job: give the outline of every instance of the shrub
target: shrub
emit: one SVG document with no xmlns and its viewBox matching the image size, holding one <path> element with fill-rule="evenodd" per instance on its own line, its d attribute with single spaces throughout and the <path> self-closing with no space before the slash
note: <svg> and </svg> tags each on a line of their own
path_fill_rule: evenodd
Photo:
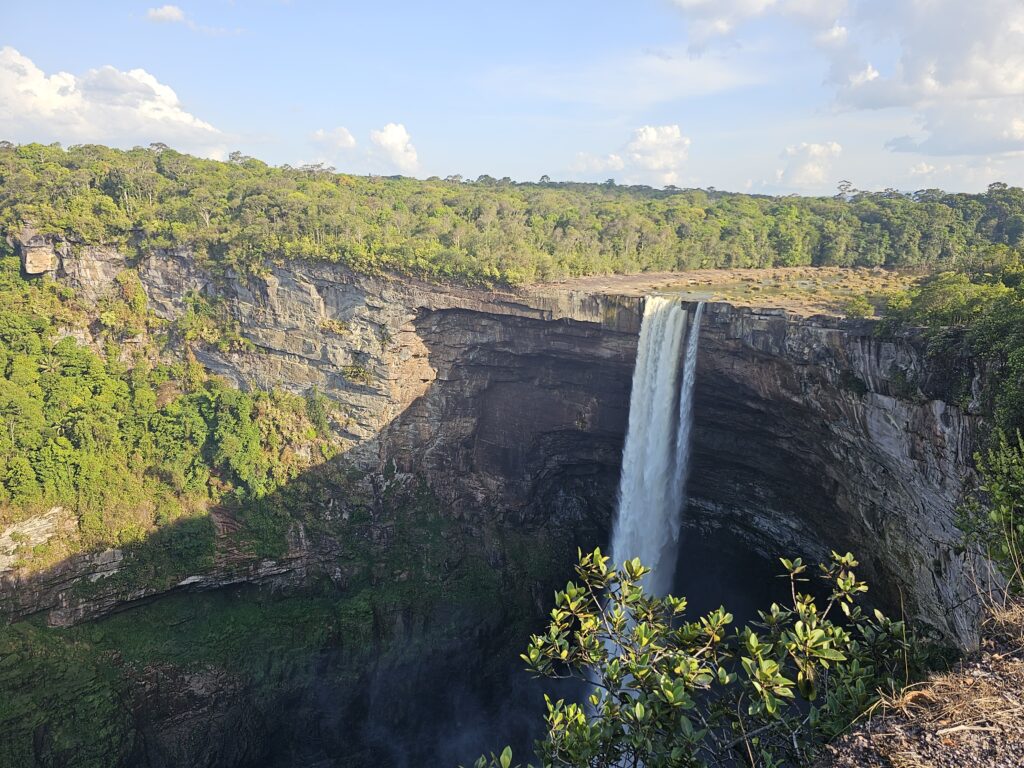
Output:
<svg viewBox="0 0 1024 768">
<path fill-rule="evenodd" d="M 986 452 L 977 454 L 975 460 L 981 482 L 974 495 L 961 507 L 959 523 L 968 543 L 979 546 L 1007 578 L 1010 591 L 1019 594 L 1024 594 L 1024 438 L 1019 431 L 1012 442 L 1001 432 L 996 435 L 993 447 Z"/>
<path fill-rule="evenodd" d="M 830 564 L 819 566 L 828 592 L 822 608 L 815 597 L 798 591 L 808 569 L 800 560 L 782 560 L 791 583 L 791 604 L 774 604 L 749 626 L 729 631 L 734 618 L 723 607 L 692 621 L 686 619 L 686 598 L 668 596 L 660 599 L 646 594 L 640 581 L 648 571 L 637 559 L 625 563 L 621 571 L 608 568 L 608 559 L 597 550 L 580 558 L 577 581 L 556 594 L 548 631 L 533 637 L 523 658 L 536 675 L 551 678 L 576 678 L 592 690 L 586 703 L 546 700 L 546 737 L 538 743 L 538 755 L 543 766 L 661 766 L 809 764 L 819 744 L 845 728 L 854 717 L 877 700 L 878 692 L 906 684 L 911 650 L 903 623 L 890 620 L 878 611 L 866 615 L 855 602 L 868 586 L 856 578 L 854 556 L 833 553 Z M 477 760 L 478 768 L 511 766 L 511 752 L 506 749 L 501 755 Z"/>
</svg>

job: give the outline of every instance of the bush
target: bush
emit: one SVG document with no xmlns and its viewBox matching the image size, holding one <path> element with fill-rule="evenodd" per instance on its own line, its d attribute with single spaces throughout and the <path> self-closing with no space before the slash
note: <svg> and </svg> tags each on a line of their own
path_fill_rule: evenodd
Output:
<svg viewBox="0 0 1024 768">
<path fill-rule="evenodd" d="M 959 525 L 964 530 L 967 543 L 979 546 L 1007 579 L 1011 593 L 1024 594 L 1024 438 L 1019 431 L 1012 442 L 1001 432 L 996 435 L 995 445 L 986 452 L 977 454 L 975 460 L 981 482 L 973 497 L 961 508 Z"/>
<path fill-rule="evenodd" d="M 734 618 L 723 607 L 693 621 L 685 620 L 686 598 L 646 595 L 640 581 L 648 571 L 638 560 L 626 562 L 620 572 L 609 568 L 607 559 L 597 550 L 580 558 L 577 581 L 556 594 L 549 630 L 532 638 L 523 659 L 537 676 L 576 679 L 593 689 L 586 703 L 546 700 L 546 737 L 538 743 L 538 755 L 543 766 L 664 766 L 809 764 L 821 743 L 842 730 L 877 699 L 879 691 L 905 686 L 912 654 L 904 625 L 876 611 L 867 616 L 855 603 L 868 586 L 856 578 L 854 556 L 833 553 L 831 562 L 819 568 L 828 591 L 822 609 L 815 598 L 798 590 L 808 569 L 800 560 L 781 560 L 790 578 L 792 602 L 785 606 L 774 604 L 749 626 L 729 631 Z M 511 766 L 511 753 L 506 749 L 501 755 L 478 759 L 478 768 Z"/>
<path fill-rule="evenodd" d="M 849 319 L 863 319 L 873 315 L 875 311 L 873 306 L 866 297 L 859 295 L 848 299 L 843 303 L 841 308 L 844 315 Z"/>
</svg>

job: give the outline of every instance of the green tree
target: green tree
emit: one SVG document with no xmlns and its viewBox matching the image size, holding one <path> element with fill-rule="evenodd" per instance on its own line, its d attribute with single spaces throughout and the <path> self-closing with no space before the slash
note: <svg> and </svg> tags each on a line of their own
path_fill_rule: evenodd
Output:
<svg viewBox="0 0 1024 768">
<path fill-rule="evenodd" d="M 1017 594 L 1024 594 L 1024 436 L 1017 432 L 1014 440 L 1009 439 L 1001 431 L 996 438 L 995 445 L 985 452 L 975 455 L 975 462 L 981 481 L 975 494 L 961 507 L 959 524 L 965 533 L 968 543 L 979 546 L 990 560 L 998 566 L 1007 580 L 1010 591 Z"/>
<path fill-rule="evenodd" d="M 855 602 L 868 586 L 856 578 L 854 556 L 833 553 L 831 562 L 820 569 L 826 594 L 822 601 L 800 590 L 808 569 L 801 561 L 782 561 L 791 583 L 791 603 L 771 606 L 749 626 L 732 630 L 733 617 L 723 608 L 688 621 L 685 597 L 656 598 L 645 593 L 641 582 L 647 571 L 638 560 L 626 562 L 621 570 L 611 569 L 599 550 L 580 557 L 576 581 L 557 593 L 548 631 L 533 637 L 523 658 L 536 675 L 551 678 L 576 678 L 593 691 L 584 703 L 546 698 L 546 736 L 537 745 L 541 766 L 608 768 L 615 766 L 808 765 L 821 742 L 842 730 L 883 691 L 905 685 L 911 647 L 902 623 L 892 621 L 877 611 L 868 617 Z M 479 759 L 478 767 L 511 765 L 511 753 L 506 749 L 500 756 Z"/>
</svg>

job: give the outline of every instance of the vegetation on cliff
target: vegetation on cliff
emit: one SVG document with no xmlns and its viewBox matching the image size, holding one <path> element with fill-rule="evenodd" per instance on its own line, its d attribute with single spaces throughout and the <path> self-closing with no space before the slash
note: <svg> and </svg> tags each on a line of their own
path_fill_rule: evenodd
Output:
<svg viewBox="0 0 1024 768">
<path fill-rule="evenodd" d="M 483 176 L 474 181 L 350 176 L 319 167 L 274 167 L 234 152 L 227 163 L 195 158 L 160 145 L 123 151 L 95 145 L 72 146 L 0 143 L 0 228 L 15 232 L 28 221 L 44 233 L 73 243 L 129 245 L 143 250 L 188 246 L 217 269 L 261 270 L 266 260 L 302 257 L 335 261 L 363 271 L 394 271 L 410 275 L 480 284 L 519 284 L 579 275 L 718 267 L 756 267 L 806 265 L 918 267 L 961 262 L 990 251 L 1019 250 L 1024 242 L 1024 190 L 995 183 L 985 194 L 948 194 L 938 190 L 871 193 L 847 189 L 835 198 L 770 197 L 719 192 L 573 183 L 520 183 Z"/>
<path fill-rule="evenodd" d="M 645 593 L 641 581 L 647 571 L 638 560 L 628 561 L 617 571 L 599 551 L 579 557 L 578 580 L 556 594 L 548 631 L 533 637 L 523 659 L 537 676 L 577 678 L 592 689 L 586 704 L 547 699 L 546 736 L 536 747 L 541 766 L 648 766 L 655 768 L 744 764 L 754 766 L 809 765 L 822 742 L 842 731 L 882 693 L 903 688 L 917 662 L 906 628 L 877 611 L 867 616 L 855 602 L 868 586 L 856 578 L 854 556 L 833 553 L 831 562 L 820 567 L 825 589 L 820 598 L 802 592 L 808 569 L 801 561 L 782 560 L 791 584 L 791 603 L 767 607 L 751 625 L 731 630 L 733 617 L 722 608 L 690 621 L 686 615 L 687 600 L 680 597 L 655 598 Z M 509 768 L 512 756 L 507 749 L 502 755 L 478 760 L 477 767 Z"/>
<path fill-rule="evenodd" d="M 959 524 L 965 533 L 969 544 L 979 547 L 990 561 L 999 568 L 1006 580 L 1006 590 L 1010 595 L 1024 596 L 1024 436 L 1018 431 L 1012 441 L 999 431 L 992 447 L 976 455 L 975 459 L 981 481 L 973 496 L 962 506 Z"/>
<path fill-rule="evenodd" d="M 880 332 L 884 334 L 901 327 L 923 327 L 927 329 L 928 353 L 937 363 L 937 368 L 962 374 L 954 393 L 963 404 L 980 397 L 983 411 L 992 415 L 992 426 L 1009 436 L 1024 428 L 1024 260 L 1019 252 L 996 250 L 987 253 L 955 270 L 938 272 L 923 279 L 915 286 L 890 296 Z M 981 379 L 975 382 L 971 373 L 976 369 L 982 373 Z M 973 367 L 961 365 L 962 361 L 972 361 Z"/>
<path fill-rule="evenodd" d="M 405 750 L 407 759 L 434 765 L 433 717 L 449 717 L 429 708 L 458 697 L 463 684 L 489 690 L 508 677 L 518 644 L 536 621 L 534 596 L 567 559 L 550 537 L 487 531 L 491 558 L 499 550 L 511 562 L 497 571 L 421 480 L 396 475 L 370 496 L 342 469 L 330 463 L 293 481 L 262 499 L 268 506 L 305 518 L 309 539 L 323 538 L 327 528 L 333 543 L 324 571 L 309 569 L 301 583 L 264 588 L 244 584 L 197 592 L 173 591 L 154 600 L 129 603 L 116 613 L 66 627 L 47 627 L 42 615 L 0 627 L 0 765 L 99 768 L 139 764 L 141 751 L 156 765 L 292 765 L 288 753 L 307 755 L 324 746 L 340 764 L 381 765 L 383 749 Z M 146 584 L 147 575 L 134 572 L 132 589 Z M 373 714 L 404 729 L 390 733 Z M 492 707 L 477 717 L 496 716 Z"/>
<path fill-rule="evenodd" d="M 166 552 L 167 578 L 208 565 L 213 553 L 214 528 L 207 511 L 215 504 L 256 509 L 257 501 L 336 449 L 322 428 L 327 417 L 324 403 L 278 392 L 242 392 L 205 373 L 186 350 L 199 321 L 191 311 L 178 326 L 163 326 L 146 310 L 146 296 L 133 272 L 121 273 L 113 291 L 93 310 L 78 302 L 73 291 L 52 281 L 27 280 L 19 274 L 18 260 L 0 243 L 0 417 L 0 525 L 7 525 L 56 505 L 70 512 L 72 527 L 43 545 L 23 542 L 15 565 L 45 566 L 76 550 L 135 546 L 163 528 L 164 546 L 153 550 Z M 283 545 L 282 531 L 267 531 L 266 514 L 238 515 L 253 547 L 270 551 Z M 187 354 L 162 355 L 161 346 L 183 341 Z"/>
</svg>

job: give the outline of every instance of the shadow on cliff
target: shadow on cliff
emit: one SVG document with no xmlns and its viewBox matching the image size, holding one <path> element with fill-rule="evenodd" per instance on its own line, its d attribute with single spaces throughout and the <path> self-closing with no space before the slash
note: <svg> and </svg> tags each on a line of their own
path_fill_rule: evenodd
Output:
<svg viewBox="0 0 1024 768">
<path fill-rule="evenodd" d="M 0 764 L 15 766 L 219 766 L 255 767 L 455 765 L 509 742 L 526 754 L 541 722 L 542 690 L 523 670 L 518 656 L 530 632 L 540 628 L 551 590 L 567 573 L 546 560 L 555 553 L 543 532 L 473 524 L 452 517 L 419 476 L 378 477 L 371 493 L 339 461 L 311 470 L 261 501 L 256 510 L 223 505 L 207 517 L 170 522 L 142 543 L 120 552 L 118 570 L 93 580 L 66 562 L 19 583 L 21 594 L 52 595 L 52 608 L 0 631 L 0 686 L 6 701 L 0 708 Z M 273 559 L 254 554 L 272 540 L 265 527 L 267 510 L 285 511 L 292 522 L 283 533 L 283 550 Z M 46 627 L 46 618 L 74 626 Z M 310 521 L 310 510 L 326 513 Z"/>
<path fill-rule="evenodd" d="M 592 324 L 489 316 L 462 310 L 422 311 L 415 322 L 438 378 L 375 437 L 375 454 L 345 455 L 304 473 L 253 505 L 221 505 L 205 517 L 170 523 L 141 545 L 114 556 L 98 552 L 4 586 L 16 615 L 38 614 L 6 631 L 0 677 L 11 704 L 0 715 L 11 745 L 0 763 L 15 765 L 255 766 L 450 765 L 510 742 L 524 755 L 542 715 L 540 691 L 521 670 L 518 654 L 528 634 L 542 626 L 553 588 L 570 574 L 577 550 L 607 543 L 626 425 L 636 336 L 603 331 Z M 697 385 L 690 507 L 677 584 L 701 610 L 726 603 L 740 615 L 772 599 L 775 555 L 821 558 L 832 548 L 857 551 L 886 608 L 899 599 L 892 567 L 870 548 L 880 542 L 893 549 L 910 545 L 888 516 L 914 502 L 906 485 L 839 416 L 858 407 L 856 393 L 838 392 L 832 415 L 807 407 L 805 383 L 791 365 L 704 334 Z M 39 616 L 47 614 L 66 629 L 46 629 Z"/>
<path fill-rule="evenodd" d="M 553 589 L 570 575 L 577 548 L 604 544 L 614 501 L 632 362 L 626 334 L 610 356 L 596 330 L 560 324 L 562 348 L 536 348 L 551 339 L 541 322 L 516 319 L 520 334 L 483 329 L 474 345 L 452 364 L 450 338 L 474 320 L 463 312 L 424 313 L 416 322 L 443 376 L 381 432 L 376 471 L 359 471 L 347 455 L 310 469 L 255 503 L 218 505 L 207 515 L 167 523 L 138 544 L 79 555 L 37 573 L 6 579 L 7 613 L 25 619 L 1 632 L 6 663 L 0 681 L 10 703 L 0 714 L 7 736 L 0 747 L 0 763 L 14 765 L 236 766 L 453 765 L 509 743 L 526 755 L 541 723 L 543 688 L 524 673 L 518 655 L 530 633 L 542 627 Z"/>
</svg>

